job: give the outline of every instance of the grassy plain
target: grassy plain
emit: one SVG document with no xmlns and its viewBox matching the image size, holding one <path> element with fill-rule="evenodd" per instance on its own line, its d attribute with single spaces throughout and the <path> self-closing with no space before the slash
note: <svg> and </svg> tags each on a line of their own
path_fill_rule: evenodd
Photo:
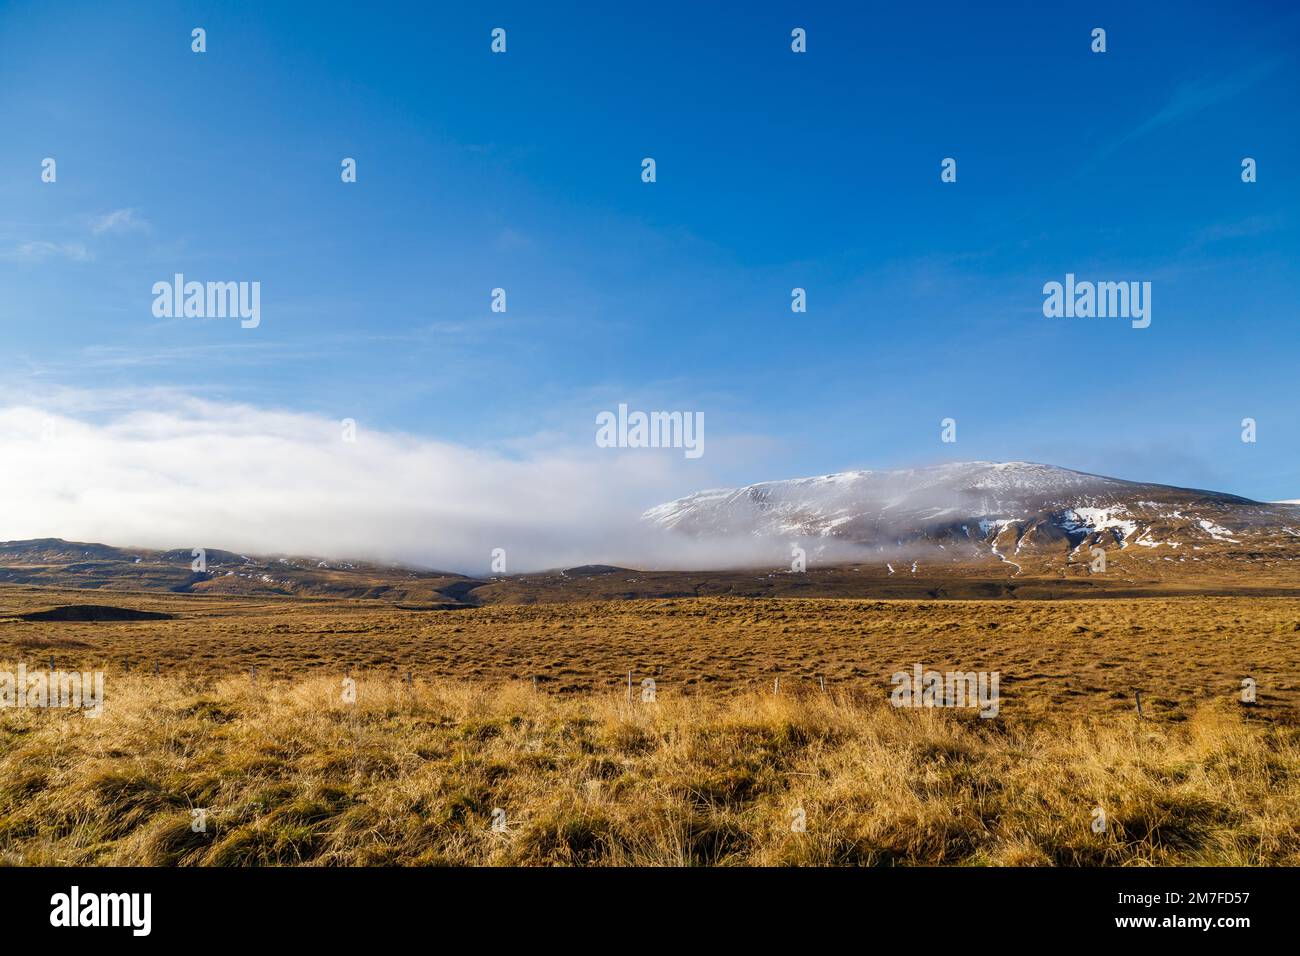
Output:
<svg viewBox="0 0 1300 956">
<path fill-rule="evenodd" d="M 98 720 L 59 710 L 0 708 L 0 861 L 18 864 L 1229 864 L 1300 864 L 1300 600 L 1292 598 L 1163 598 L 1092 601 L 909 601 L 715 598 L 483 607 L 457 611 L 407 611 L 375 603 L 115 594 L 110 603 L 175 615 L 171 619 L 131 622 L 27 621 L 19 614 L 69 603 L 110 602 L 103 594 L 5 587 L 0 622 L 0 670 L 41 666 L 105 670 L 106 709 Z M 1001 673 L 1001 716 L 983 721 L 971 711 L 894 709 L 888 705 L 889 675 L 916 663 L 937 669 L 996 670 Z M 1249 675 L 1259 683 L 1255 706 L 1240 704 L 1240 681 Z M 642 678 L 655 678 L 656 701 L 640 700 Z M 1133 690 L 1143 689 L 1144 718 L 1135 713 Z M 342 691 L 347 674 L 356 681 L 354 702 Z M 202 833 L 191 829 L 196 809 L 207 819 Z M 626 699 L 628 669 L 639 692 Z"/>
</svg>

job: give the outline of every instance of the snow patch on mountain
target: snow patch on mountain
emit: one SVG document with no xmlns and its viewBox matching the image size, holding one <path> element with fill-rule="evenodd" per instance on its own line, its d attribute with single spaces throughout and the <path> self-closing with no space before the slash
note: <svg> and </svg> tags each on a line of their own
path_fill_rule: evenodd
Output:
<svg viewBox="0 0 1300 956">
<path fill-rule="evenodd" d="M 1088 546 L 1198 547 L 1197 542 L 1241 543 L 1244 535 L 1294 537 L 1295 509 L 1289 504 L 1261 503 L 1229 494 L 1128 481 L 1029 462 L 963 462 L 923 468 L 888 471 L 859 470 L 808 478 L 766 482 L 733 489 L 711 489 L 653 507 L 642 514 L 650 526 L 700 538 L 775 539 L 836 542 L 881 552 L 921 545 L 938 546 L 970 542 L 978 552 L 1012 564 L 1007 553 L 1072 553 Z"/>
<path fill-rule="evenodd" d="M 1129 516 L 1127 512 L 1120 507 L 1078 507 L 1071 509 L 1065 509 L 1067 513 L 1074 516 L 1073 527 L 1085 526 L 1093 532 L 1109 531 L 1113 533 L 1122 549 L 1127 547 L 1130 539 L 1138 530 L 1138 523 Z"/>
<path fill-rule="evenodd" d="M 1241 543 L 1236 539 L 1232 538 L 1229 530 L 1206 519 L 1200 519 L 1197 524 L 1215 540 L 1228 541 L 1234 543 Z"/>
</svg>

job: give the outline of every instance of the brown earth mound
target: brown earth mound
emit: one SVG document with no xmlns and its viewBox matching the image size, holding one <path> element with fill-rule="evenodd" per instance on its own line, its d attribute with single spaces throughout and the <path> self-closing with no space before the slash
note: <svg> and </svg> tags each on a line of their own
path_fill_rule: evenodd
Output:
<svg viewBox="0 0 1300 956">
<path fill-rule="evenodd" d="M 175 615 L 163 612 L 145 611 L 121 607 L 94 605 L 66 605 L 20 615 L 25 621 L 103 622 L 173 620 Z"/>
</svg>

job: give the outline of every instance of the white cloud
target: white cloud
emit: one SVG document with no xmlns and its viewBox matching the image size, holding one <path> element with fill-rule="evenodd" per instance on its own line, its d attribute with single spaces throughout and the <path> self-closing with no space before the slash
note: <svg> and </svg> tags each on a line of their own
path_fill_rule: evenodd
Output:
<svg viewBox="0 0 1300 956">
<path fill-rule="evenodd" d="M 281 553 L 390 560 L 482 573 L 494 548 L 506 548 L 509 572 L 589 563 L 687 567 L 718 564 L 720 557 L 662 537 L 639 524 L 641 510 L 689 489 L 714 485 L 700 461 L 688 462 L 679 450 L 604 450 L 591 447 L 537 447 L 520 458 L 400 433 L 374 431 L 360 420 L 355 443 L 343 442 L 341 422 L 318 416 L 210 402 L 165 391 L 132 396 L 71 392 L 35 404 L 0 404 L 0 499 L 11 505 L 0 515 L 0 539 L 51 537 L 155 548 L 205 547 L 264 554 Z"/>
<path fill-rule="evenodd" d="M 40 240 L 23 242 L 13 247 L 5 254 L 5 258 L 27 261 L 38 261 L 53 258 L 67 258 L 76 261 L 86 261 L 94 258 L 83 242 L 58 243 Z"/>
<path fill-rule="evenodd" d="M 132 208 L 125 208 L 116 210 L 93 219 L 91 226 L 92 234 L 101 235 L 105 233 L 116 233 L 148 230 L 148 223 Z"/>
<path fill-rule="evenodd" d="M 90 261 L 96 257 L 83 241 L 69 241 L 59 242 L 44 240 L 27 240 L 0 251 L 0 258 L 11 260 L 35 262 L 61 258 L 76 261 Z M 116 234 L 140 231 L 149 232 L 149 224 L 133 208 L 122 208 L 90 219 L 88 227 L 91 234 L 96 237 L 108 234 Z"/>
</svg>

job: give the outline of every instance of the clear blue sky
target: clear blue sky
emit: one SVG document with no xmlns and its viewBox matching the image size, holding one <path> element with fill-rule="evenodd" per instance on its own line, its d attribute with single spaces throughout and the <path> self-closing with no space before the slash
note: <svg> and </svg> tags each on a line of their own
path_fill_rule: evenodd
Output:
<svg viewBox="0 0 1300 956">
<path fill-rule="evenodd" d="M 0 2 L 0 379 L 11 388 L 172 386 L 213 398 L 315 412 L 486 448 L 593 440 L 595 413 L 618 405 L 705 412 L 711 473 L 739 482 L 955 459 L 1031 459 L 1136 479 L 1218 488 L 1261 498 L 1300 498 L 1300 122 L 1300 14 L 1283 3 L 949 4 L 761 3 L 337 5 Z M 261 281 L 262 325 L 153 318 L 151 285 L 179 271 L 194 279 Z M 1152 281 L 1152 327 L 1136 331 L 1124 320 L 1043 318 L 1041 285 L 1065 276 Z M 958 444 L 939 443 L 939 420 L 957 418 Z M 342 157 L 357 158 L 359 183 L 340 183 Z M 940 159 L 958 159 L 958 183 L 940 183 Z M 809 290 L 806 315 L 788 309 L 793 286 Z M 790 52 L 792 27 L 808 29 L 808 54 Z M 1240 420 L 1259 420 L 1258 444 L 1240 442 Z M 489 52 L 491 28 L 507 29 L 507 54 Z M 43 157 L 57 158 L 58 183 L 39 182 Z M 507 289 L 507 314 L 489 311 L 490 289 Z M 1108 30 L 1108 53 L 1089 52 L 1094 26 Z M 658 183 L 640 182 L 642 157 L 657 159 Z M 1241 183 L 1240 161 L 1257 159 L 1259 182 Z M 189 51 L 194 26 L 207 29 L 207 54 Z"/>
</svg>

